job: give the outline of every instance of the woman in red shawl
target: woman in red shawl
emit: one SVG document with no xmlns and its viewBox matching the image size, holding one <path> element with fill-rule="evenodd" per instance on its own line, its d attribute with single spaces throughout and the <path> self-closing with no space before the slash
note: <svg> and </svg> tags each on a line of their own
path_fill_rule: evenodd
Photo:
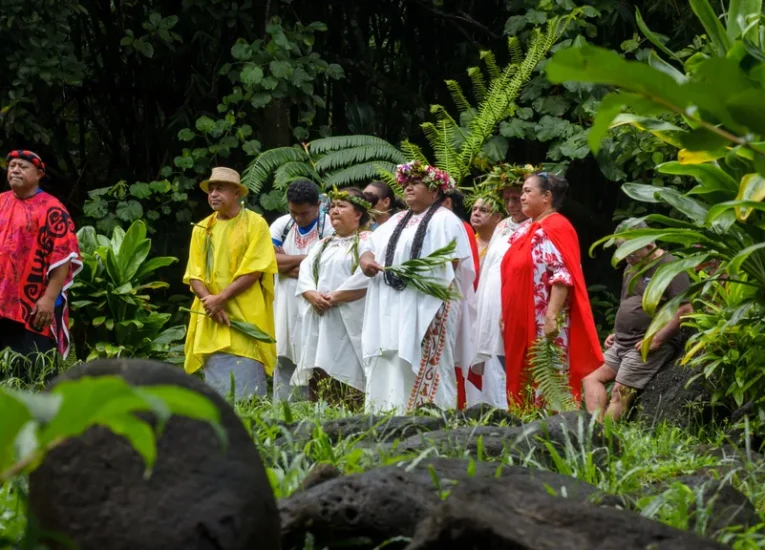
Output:
<svg viewBox="0 0 765 550">
<path fill-rule="evenodd" d="M 577 234 L 568 220 L 557 211 L 564 199 L 569 184 L 564 178 L 541 172 L 528 178 L 523 185 L 521 199 L 523 213 L 529 218 L 511 237 L 511 247 L 502 261 L 502 298 L 508 401 L 523 407 L 529 349 L 537 339 L 543 336 L 553 340 L 555 345 L 563 349 L 569 366 L 568 379 L 575 400 L 580 401 L 582 379 L 604 362 L 581 266 L 580 250 Z"/>
</svg>

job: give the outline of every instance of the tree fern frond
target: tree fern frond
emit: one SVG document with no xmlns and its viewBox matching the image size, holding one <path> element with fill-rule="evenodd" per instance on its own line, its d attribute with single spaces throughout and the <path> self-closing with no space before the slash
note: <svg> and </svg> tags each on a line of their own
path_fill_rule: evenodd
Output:
<svg viewBox="0 0 765 550">
<path fill-rule="evenodd" d="M 508 48 L 511 58 L 511 64 L 518 65 L 522 64 L 523 58 L 523 52 L 519 40 L 516 36 L 508 37 Z"/>
<path fill-rule="evenodd" d="M 480 53 L 480 57 L 486 65 L 487 70 L 490 80 L 492 80 L 500 77 L 501 72 L 499 66 L 497 65 L 496 58 L 494 54 L 491 50 L 482 50 Z"/>
<path fill-rule="evenodd" d="M 559 18 L 555 18 L 549 21 L 545 34 L 536 29 L 532 33 L 528 49 L 525 56 L 519 65 L 511 64 L 506 67 L 499 78 L 493 80 L 490 85 L 484 101 L 480 104 L 478 113 L 470 122 L 468 138 L 460 151 L 461 165 L 470 166 L 488 138 L 492 135 L 496 126 L 506 114 L 509 107 L 516 99 L 523 85 L 528 81 L 537 65 L 546 55 L 556 40 L 560 38 L 561 33 L 565 26 L 560 23 Z"/>
<path fill-rule="evenodd" d="M 304 150 L 298 146 L 293 147 L 282 147 L 265 151 L 256 157 L 247 167 L 242 174 L 242 184 L 249 188 L 253 193 L 260 193 L 266 183 L 277 168 L 289 162 L 300 162 L 309 163 L 310 159 Z"/>
<path fill-rule="evenodd" d="M 466 97 L 460 85 L 455 80 L 447 80 L 445 83 L 457 108 L 460 113 L 468 111 L 473 108 L 472 106 Z"/>
<path fill-rule="evenodd" d="M 485 80 L 482 71 L 477 67 L 472 67 L 468 69 L 468 74 L 473 84 L 473 92 L 476 98 L 479 103 L 484 101 L 486 97 L 487 91 Z"/>
<path fill-rule="evenodd" d="M 436 115 L 437 122 L 448 141 L 454 147 L 458 147 L 458 144 L 464 141 L 466 136 L 461 126 L 452 117 L 446 109 L 440 105 L 431 105 L 431 113 Z"/>
<path fill-rule="evenodd" d="M 529 362 L 531 378 L 542 397 L 547 408 L 556 412 L 563 412 L 577 409 L 577 405 L 571 393 L 568 379 L 564 354 L 562 349 L 557 347 L 548 338 L 543 336 L 536 340 L 529 351 Z"/>
<path fill-rule="evenodd" d="M 351 166 L 338 171 L 327 174 L 324 180 L 325 188 L 328 189 L 334 186 L 341 187 L 345 187 L 361 183 L 365 184 L 377 178 L 383 169 L 389 172 L 394 172 L 397 164 L 381 161 L 375 161 Z"/>
<path fill-rule="evenodd" d="M 384 144 L 373 144 L 350 148 L 330 151 L 317 161 L 314 168 L 321 174 L 329 171 L 333 171 L 353 165 L 375 160 L 385 161 L 398 164 L 406 162 L 406 157 L 404 153 L 385 141 Z"/>
<path fill-rule="evenodd" d="M 421 124 L 421 128 L 433 151 L 436 161 L 435 166 L 446 171 L 457 181 L 461 180 L 462 169 L 459 165 L 459 161 L 460 157 L 459 153 L 452 144 L 452 135 L 449 134 L 449 130 L 443 120 L 435 124 L 428 122 Z"/>
<path fill-rule="evenodd" d="M 389 142 L 379 137 L 367 135 L 347 135 L 345 136 L 336 136 L 318 139 L 313 141 L 308 144 L 308 149 L 311 154 L 321 155 L 331 151 L 368 146 L 385 146 L 394 147 Z"/>
<path fill-rule="evenodd" d="M 288 187 L 294 180 L 302 178 L 308 178 L 315 182 L 320 183 L 320 178 L 309 162 L 295 161 L 290 161 L 278 167 L 274 173 L 274 187 L 281 189 Z"/>
<path fill-rule="evenodd" d="M 400 147 L 406 156 L 408 160 L 418 160 L 425 164 L 430 164 L 430 161 L 426 157 L 421 148 L 408 140 L 403 140 Z"/>
</svg>

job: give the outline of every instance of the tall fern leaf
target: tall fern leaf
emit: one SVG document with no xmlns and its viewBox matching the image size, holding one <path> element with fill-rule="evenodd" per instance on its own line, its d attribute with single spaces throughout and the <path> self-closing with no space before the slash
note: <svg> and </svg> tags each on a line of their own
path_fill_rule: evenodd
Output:
<svg viewBox="0 0 765 550">
<path fill-rule="evenodd" d="M 458 110 L 461 113 L 471 110 L 472 106 L 465 96 L 461 86 L 454 80 L 447 80 L 445 83 Z"/>
<path fill-rule="evenodd" d="M 468 69 L 468 74 L 473 84 L 473 91 L 476 98 L 479 102 L 483 102 L 485 100 L 487 92 L 486 84 L 483 73 L 482 73 L 480 68 L 476 67 L 472 67 Z"/>
<path fill-rule="evenodd" d="M 516 36 L 512 36 L 508 38 L 508 48 L 511 58 L 511 64 L 518 65 L 522 64 L 523 58 L 523 52 L 519 40 Z"/>
<path fill-rule="evenodd" d="M 310 163 L 310 159 L 304 150 L 298 146 L 293 147 L 283 147 L 269 150 L 262 153 L 251 162 L 242 173 L 242 184 L 249 188 L 253 193 L 260 193 L 267 182 L 277 168 L 289 162 L 299 162 Z"/>
<path fill-rule="evenodd" d="M 492 80 L 500 77 L 501 72 L 499 67 L 496 61 L 496 58 L 493 52 L 489 50 L 482 50 L 480 53 L 480 57 L 486 65 L 487 71 L 490 79 Z"/>
<path fill-rule="evenodd" d="M 401 149 L 404 153 L 408 160 L 418 160 L 425 164 L 429 164 L 429 160 L 428 160 L 420 147 L 413 143 L 408 140 L 403 140 L 400 146 Z"/>
<path fill-rule="evenodd" d="M 536 340 L 529 351 L 529 360 L 531 379 L 542 397 L 547 408 L 556 412 L 564 412 L 578 409 L 577 405 L 571 393 L 569 385 L 564 354 L 562 349 L 555 346 L 548 338 L 543 336 Z"/>
</svg>

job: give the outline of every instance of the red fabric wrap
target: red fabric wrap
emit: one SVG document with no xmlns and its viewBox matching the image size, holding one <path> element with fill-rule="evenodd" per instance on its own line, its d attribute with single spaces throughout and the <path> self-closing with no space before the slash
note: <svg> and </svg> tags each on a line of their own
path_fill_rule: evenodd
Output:
<svg viewBox="0 0 765 550">
<path fill-rule="evenodd" d="M 56 340 L 58 350 L 63 354 L 68 353 L 69 344 L 68 327 L 69 317 L 66 290 L 72 283 L 74 277 L 82 266 L 74 225 L 68 212 L 58 200 L 49 194 L 41 192 L 27 199 L 18 199 L 11 191 L 0 194 L 0 316 L 23 324 L 28 331 L 39 333 Z M 70 260 L 68 274 L 63 288 L 64 308 L 61 326 L 56 326 L 55 317 L 51 325 L 39 332 L 31 326 L 33 307 L 44 294 L 48 283 L 50 270 Z"/>
<path fill-rule="evenodd" d="M 570 222 L 562 215 L 555 213 L 539 222 L 532 223 L 527 233 L 514 243 L 502 261 L 502 308 L 505 325 L 504 336 L 508 400 L 522 406 L 523 379 L 528 368 L 528 350 L 537 337 L 533 291 L 532 235 L 541 227 L 560 253 L 573 280 L 573 294 L 569 294 L 570 312 L 569 345 L 569 382 L 573 396 L 578 402 L 581 397 L 581 382 L 583 378 L 603 364 L 603 357 L 581 265 L 580 249 L 577 234 Z"/>
<path fill-rule="evenodd" d="M 474 285 L 474 289 L 477 289 L 478 284 L 479 280 L 480 268 L 480 260 L 478 246 L 474 231 L 471 225 L 467 222 L 463 221 L 463 224 L 466 230 L 468 237 L 473 257 L 476 276 L 475 277 Z"/>
</svg>

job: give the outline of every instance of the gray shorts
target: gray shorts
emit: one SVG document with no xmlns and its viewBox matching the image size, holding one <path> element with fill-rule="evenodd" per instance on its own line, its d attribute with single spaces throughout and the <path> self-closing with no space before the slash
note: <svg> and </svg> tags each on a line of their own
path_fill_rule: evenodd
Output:
<svg viewBox="0 0 765 550">
<path fill-rule="evenodd" d="M 624 386 L 636 389 L 643 389 L 663 366 L 673 359 L 676 353 L 676 347 L 671 343 L 665 343 L 657 350 L 649 353 L 647 361 L 643 362 L 640 351 L 636 350 L 634 346 L 626 346 L 615 343 L 604 354 L 605 364 L 617 372 L 616 381 Z"/>
</svg>

